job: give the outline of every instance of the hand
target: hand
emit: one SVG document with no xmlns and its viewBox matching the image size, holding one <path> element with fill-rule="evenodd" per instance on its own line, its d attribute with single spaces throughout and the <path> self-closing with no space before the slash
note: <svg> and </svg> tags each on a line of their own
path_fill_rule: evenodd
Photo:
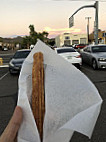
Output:
<svg viewBox="0 0 106 142">
<path fill-rule="evenodd" d="M 17 133 L 19 129 L 20 125 L 22 121 L 22 110 L 18 105 L 15 109 L 14 113 L 9 123 L 3 133 L 0 138 L 0 142 L 15 142 L 16 140 Z"/>
</svg>

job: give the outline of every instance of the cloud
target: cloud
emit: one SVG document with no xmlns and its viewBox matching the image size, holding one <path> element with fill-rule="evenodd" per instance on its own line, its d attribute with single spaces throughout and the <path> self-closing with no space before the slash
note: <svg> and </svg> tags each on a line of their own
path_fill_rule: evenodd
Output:
<svg viewBox="0 0 106 142">
<path fill-rule="evenodd" d="M 49 38 L 55 37 L 63 33 L 71 33 L 76 34 L 81 33 L 81 29 L 75 28 L 64 28 L 54 29 L 49 27 L 45 27 L 43 30 L 43 31 L 47 31 L 49 34 Z"/>
</svg>

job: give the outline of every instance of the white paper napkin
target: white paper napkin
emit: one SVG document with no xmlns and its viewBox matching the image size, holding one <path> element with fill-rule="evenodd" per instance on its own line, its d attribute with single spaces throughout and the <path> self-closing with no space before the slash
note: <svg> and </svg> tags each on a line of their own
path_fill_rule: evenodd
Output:
<svg viewBox="0 0 106 142">
<path fill-rule="evenodd" d="M 31 104 L 32 82 L 32 70 L 33 58 L 33 54 L 37 52 L 42 52 L 44 56 L 45 76 L 45 107 L 46 111 L 45 113 L 44 128 L 43 130 L 44 134 L 43 138 L 44 136 L 43 142 L 68 142 L 71 138 L 74 131 L 77 131 L 89 137 L 91 137 L 93 129 L 97 120 L 100 110 L 102 102 L 102 100 L 96 88 L 86 76 L 79 70 L 71 64 L 58 55 L 49 47 L 45 44 L 39 40 L 38 41 L 34 48 L 28 56 L 24 62 L 22 68 L 19 78 L 19 82 L 18 105 L 22 107 L 23 111 L 23 121 L 18 134 L 18 142 L 40 142 L 39 134 L 34 119 L 31 109 L 30 104 Z"/>
</svg>

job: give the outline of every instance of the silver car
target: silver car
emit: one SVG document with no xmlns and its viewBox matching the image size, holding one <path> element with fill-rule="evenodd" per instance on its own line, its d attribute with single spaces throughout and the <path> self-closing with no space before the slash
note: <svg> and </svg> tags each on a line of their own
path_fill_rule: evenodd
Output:
<svg viewBox="0 0 106 142">
<path fill-rule="evenodd" d="M 82 48 L 81 54 L 82 58 L 82 61 L 87 63 L 91 65 L 92 65 L 93 69 L 104 68 L 106 68 L 106 45 L 88 45 L 90 46 L 86 46 L 83 50 Z"/>
</svg>

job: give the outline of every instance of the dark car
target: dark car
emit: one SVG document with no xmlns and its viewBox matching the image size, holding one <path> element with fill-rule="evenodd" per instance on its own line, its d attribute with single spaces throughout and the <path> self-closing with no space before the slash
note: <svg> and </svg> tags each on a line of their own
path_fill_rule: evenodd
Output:
<svg viewBox="0 0 106 142">
<path fill-rule="evenodd" d="M 9 71 L 11 74 L 18 73 L 20 72 L 22 65 L 26 57 L 27 57 L 31 50 L 27 49 L 22 49 L 24 50 L 18 50 L 14 55 L 12 59 L 10 60 L 9 65 Z"/>
<path fill-rule="evenodd" d="M 82 57 L 82 61 L 92 66 L 94 70 L 95 69 L 102 68 L 106 68 L 106 45 L 90 45 L 81 50 L 81 52 L 80 52 Z"/>
</svg>

